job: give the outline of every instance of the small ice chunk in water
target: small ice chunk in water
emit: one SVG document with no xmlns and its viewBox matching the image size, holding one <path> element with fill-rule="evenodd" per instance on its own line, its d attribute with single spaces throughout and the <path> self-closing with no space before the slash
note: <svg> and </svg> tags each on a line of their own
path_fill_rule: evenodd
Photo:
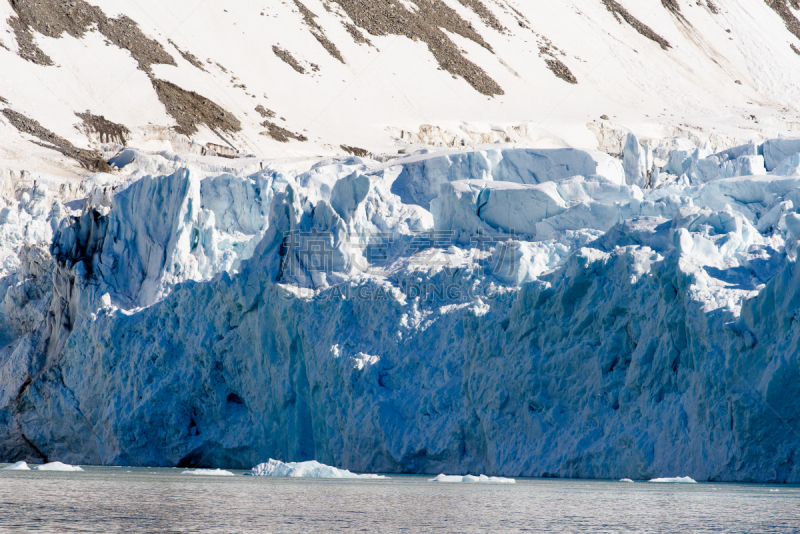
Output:
<svg viewBox="0 0 800 534">
<path fill-rule="evenodd" d="M 30 470 L 30 469 L 25 461 L 21 461 L 13 464 L 2 469 L 5 470 L 14 470 L 25 471 Z"/>
<path fill-rule="evenodd" d="M 492 483 L 515 484 L 515 479 L 499 477 L 491 477 L 484 475 L 474 476 L 469 474 L 464 476 L 458 475 L 450 475 L 440 474 L 430 481 L 453 483 L 459 482 L 478 483 Z"/>
<path fill-rule="evenodd" d="M 620 482 L 633 483 L 634 481 L 632 479 L 626 478 L 624 478 L 620 480 Z"/>
<path fill-rule="evenodd" d="M 296 462 L 289 462 L 285 463 L 271 458 L 269 462 L 260 464 L 252 469 L 249 475 L 254 476 L 291 477 L 316 478 L 336 478 L 359 479 L 382 479 L 386 478 L 385 476 L 370 474 L 359 475 L 344 469 L 340 469 L 322 464 L 316 461 Z"/>
<path fill-rule="evenodd" d="M 655 478 L 650 480 L 650 482 L 661 483 L 670 483 L 693 484 L 698 483 L 693 479 L 687 476 L 683 477 L 673 477 Z"/>
<path fill-rule="evenodd" d="M 32 467 L 31 470 L 42 471 L 49 471 L 72 472 L 81 472 L 83 471 L 82 467 L 69 465 L 61 462 L 56 461 Z"/>
<path fill-rule="evenodd" d="M 440 474 L 430 481 L 439 482 L 463 482 L 463 476 L 457 475 L 450 475 Z"/>
<path fill-rule="evenodd" d="M 235 476 L 234 474 L 225 470 L 219 469 L 205 469 L 187 470 L 182 472 L 183 475 L 210 476 Z"/>
</svg>

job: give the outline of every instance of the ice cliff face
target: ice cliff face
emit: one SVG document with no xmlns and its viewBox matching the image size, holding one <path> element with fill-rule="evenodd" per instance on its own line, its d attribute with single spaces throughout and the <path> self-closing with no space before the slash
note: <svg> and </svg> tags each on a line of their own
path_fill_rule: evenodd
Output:
<svg viewBox="0 0 800 534">
<path fill-rule="evenodd" d="M 249 468 L 270 458 L 292 461 L 312 460 L 361 472 L 482 472 L 493 475 L 628 478 L 687 475 L 698 480 L 767 480 L 798 482 L 800 355 L 797 315 L 800 285 L 796 262 L 800 225 L 800 149 L 794 141 L 779 140 L 718 152 L 673 142 L 653 146 L 628 137 L 623 162 L 603 154 L 573 150 L 501 150 L 417 155 L 380 166 L 365 160 L 322 161 L 306 172 L 244 169 L 237 173 L 180 167 L 137 152 L 138 169 L 128 181 L 91 187 L 81 211 L 66 207 L 45 192 L 7 201 L 0 230 L 4 233 L 3 324 L 4 346 L 0 352 L 0 459 L 58 459 L 64 462 Z M 143 175 L 154 164 L 166 172 Z M 52 241 L 50 249 L 33 243 Z"/>
</svg>

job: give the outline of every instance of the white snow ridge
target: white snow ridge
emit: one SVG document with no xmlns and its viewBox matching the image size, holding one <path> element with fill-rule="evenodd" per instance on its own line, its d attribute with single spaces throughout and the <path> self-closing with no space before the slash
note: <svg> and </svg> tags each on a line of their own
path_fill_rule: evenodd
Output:
<svg viewBox="0 0 800 534">
<path fill-rule="evenodd" d="M 222 468 L 269 476 L 377 478 L 363 473 L 495 473 L 501 477 L 454 476 L 462 482 L 501 482 L 507 477 L 569 477 L 645 481 L 678 473 L 697 480 L 800 483 L 800 356 L 800 33 L 796 1 L 534 0 L 214 2 L 203 3 L 0 0 L 0 439 L 0 459 L 38 464 L 53 458 L 80 465 L 180 466 L 190 476 L 228 476 Z"/>
</svg>

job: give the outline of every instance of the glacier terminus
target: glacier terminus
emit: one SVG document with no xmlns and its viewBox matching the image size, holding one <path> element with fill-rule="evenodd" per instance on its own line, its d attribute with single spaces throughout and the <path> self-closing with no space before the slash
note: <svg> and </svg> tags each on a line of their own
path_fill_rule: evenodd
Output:
<svg viewBox="0 0 800 534">
<path fill-rule="evenodd" d="M 655 146 L 629 136 L 622 161 L 599 152 L 570 149 L 490 149 L 468 152 L 422 152 L 386 163 L 356 157 L 318 162 L 300 174 L 241 162 L 224 169 L 189 156 L 128 151 L 116 182 L 97 174 L 72 200 L 38 182 L 16 191 L 3 208 L 3 348 L 0 352 L 0 455 L 13 460 L 43 458 L 85 464 L 250 468 L 266 458 L 320 462 L 359 472 L 404 473 L 485 473 L 489 475 L 644 479 L 688 475 L 697 480 L 797 482 L 798 327 L 797 240 L 800 236 L 800 142 L 778 139 L 712 153 L 704 146 L 688 152 L 667 141 Z"/>
</svg>

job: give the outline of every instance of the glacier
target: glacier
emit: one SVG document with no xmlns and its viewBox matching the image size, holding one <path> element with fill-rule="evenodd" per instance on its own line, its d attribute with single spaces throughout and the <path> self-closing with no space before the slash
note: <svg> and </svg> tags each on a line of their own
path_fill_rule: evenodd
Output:
<svg viewBox="0 0 800 534">
<path fill-rule="evenodd" d="M 0 219 L 0 460 L 87 464 L 249 469 L 271 457 L 282 462 L 314 461 L 359 473 L 479 473 L 486 475 L 649 479 L 690 475 L 695 480 L 800 482 L 798 421 L 800 273 L 796 268 L 800 223 L 800 149 L 794 140 L 775 140 L 717 150 L 682 140 L 642 141 L 630 135 L 622 158 L 576 149 L 514 149 L 490 147 L 474 151 L 422 152 L 383 163 L 361 157 L 319 160 L 301 169 L 156 154 L 127 149 L 117 174 L 92 176 L 78 187 L 56 187 L 44 177 L 3 177 Z"/>
</svg>

